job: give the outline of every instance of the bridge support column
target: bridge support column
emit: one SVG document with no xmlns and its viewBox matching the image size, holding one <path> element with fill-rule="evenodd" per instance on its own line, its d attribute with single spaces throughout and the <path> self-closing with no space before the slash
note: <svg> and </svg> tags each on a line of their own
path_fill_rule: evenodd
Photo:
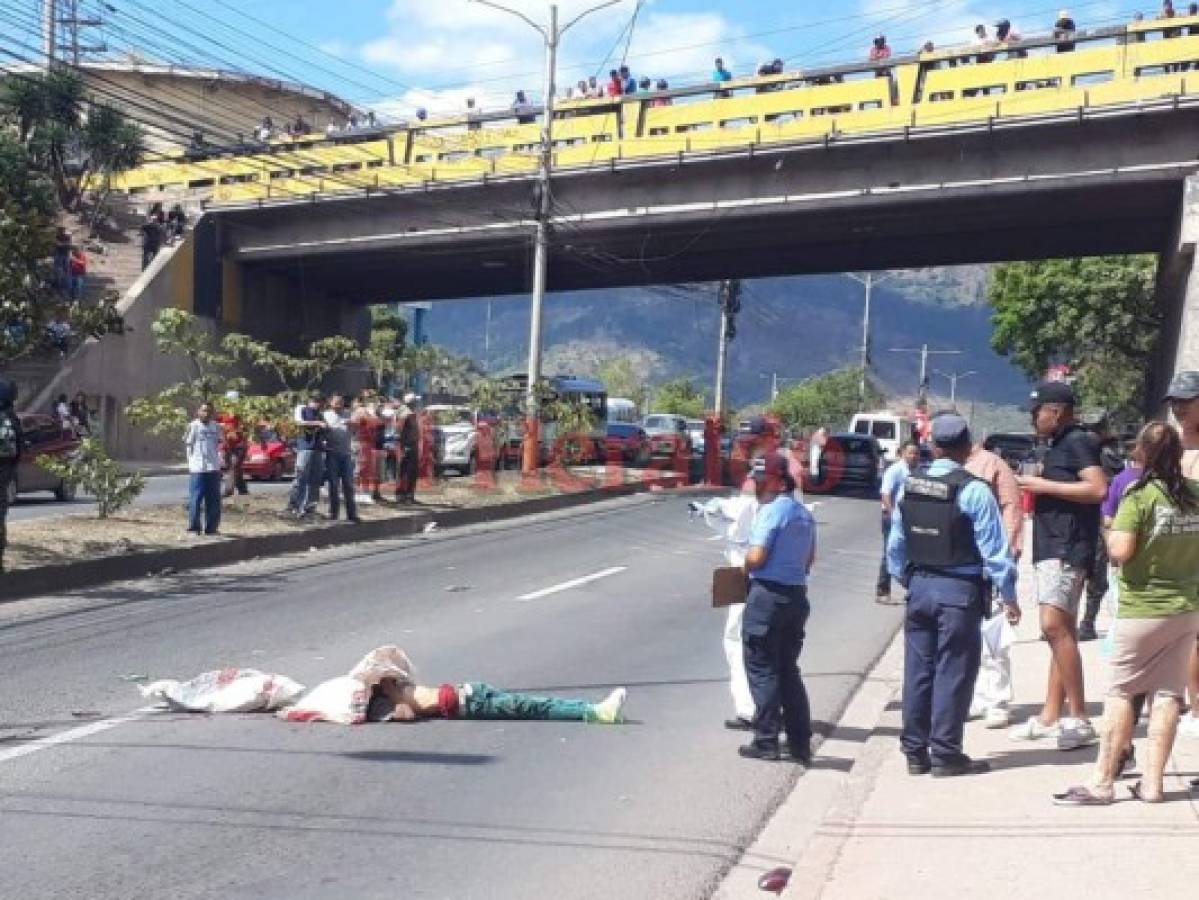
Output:
<svg viewBox="0 0 1199 900">
<path fill-rule="evenodd" d="M 1195 264 L 1196 248 L 1199 243 L 1199 176 L 1190 176 L 1184 183 L 1177 220 L 1167 243 L 1160 254 L 1157 287 L 1158 305 L 1164 316 L 1159 354 L 1151 378 L 1149 408 L 1154 412 L 1173 372 L 1186 369 L 1199 370 L 1199 271 Z"/>
</svg>

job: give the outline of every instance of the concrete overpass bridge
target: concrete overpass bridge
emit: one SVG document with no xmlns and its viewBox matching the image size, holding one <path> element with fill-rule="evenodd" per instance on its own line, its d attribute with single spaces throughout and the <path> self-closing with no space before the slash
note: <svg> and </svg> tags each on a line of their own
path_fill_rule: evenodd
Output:
<svg viewBox="0 0 1199 900">
<path fill-rule="evenodd" d="M 1145 103 L 941 127 L 930 126 L 809 143 L 620 161 L 561 174 L 553 180 L 554 240 L 549 272 L 552 290 L 1020 260 L 1111 253 L 1151 252 L 1162 255 L 1160 295 L 1169 326 L 1161 369 L 1167 373 L 1179 359 L 1199 367 L 1199 283 L 1191 278 L 1194 236 L 1199 226 L 1199 98 L 1177 97 Z M 261 331 L 280 321 L 294 327 L 296 302 L 322 321 L 336 308 L 343 323 L 356 305 L 394 300 L 436 300 L 520 293 L 529 289 L 535 178 L 526 174 L 350 195 L 342 194 L 213 209 L 197 224 L 195 311 Z"/>
</svg>

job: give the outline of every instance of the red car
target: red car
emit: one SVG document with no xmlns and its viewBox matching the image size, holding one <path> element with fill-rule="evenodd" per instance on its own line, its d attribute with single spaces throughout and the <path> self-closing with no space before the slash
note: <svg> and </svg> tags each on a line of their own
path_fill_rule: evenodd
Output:
<svg viewBox="0 0 1199 900">
<path fill-rule="evenodd" d="M 649 437 L 639 425 L 624 423 L 608 423 L 605 444 L 608 451 L 619 450 L 622 461 L 626 464 L 638 467 L 645 467 L 651 459 Z"/>
<path fill-rule="evenodd" d="M 268 427 L 260 427 L 248 444 L 243 469 L 245 476 L 249 479 L 278 481 L 287 476 L 294 475 L 297 455 L 292 442 L 282 437 L 276 429 Z"/>
<path fill-rule="evenodd" d="M 51 416 L 34 414 L 20 414 L 19 419 L 23 434 L 22 456 L 17 468 L 15 477 L 10 484 L 8 501 L 12 505 L 18 495 L 46 491 L 52 491 L 59 501 L 69 501 L 75 499 L 76 487 L 51 474 L 36 464 L 36 458 L 41 455 L 58 456 L 69 456 L 77 451 L 80 441 L 73 429 L 63 426 L 59 419 Z"/>
</svg>

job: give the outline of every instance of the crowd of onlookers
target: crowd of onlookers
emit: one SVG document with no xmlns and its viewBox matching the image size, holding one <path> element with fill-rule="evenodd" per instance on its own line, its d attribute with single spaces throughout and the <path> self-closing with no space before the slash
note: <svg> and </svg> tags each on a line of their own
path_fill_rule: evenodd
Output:
<svg viewBox="0 0 1199 900">
<path fill-rule="evenodd" d="M 285 515 L 303 520 L 315 516 L 324 489 L 327 493 L 329 519 L 338 520 L 344 507 L 346 520 L 358 522 L 358 502 L 383 500 L 384 485 L 394 485 L 392 500 L 400 504 L 414 503 L 417 480 L 432 468 L 432 423 L 420 408 L 420 398 L 410 392 L 400 401 L 364 392 L 348 406 L 345 395 L 313 393 L 295 408 L 285 430 L 295 433 L 295 471 Z M 221 497 L 249 493 L 243 469 L 252 438 L 256 438 L 260 428 L 250 429 L 233 410 L 239 398 L 236 392 L 227 394 L 228 409 L 218 414 L 213 403 L 202 403 L 183 437 L 190 471 L 189 531 L 216 534 L 219 530 Z"/>
<path fill-rule="evenodd" d="M 169 212 L 164 211 L 162 203 L 156 201 L 150 208 L 144 221 L 140 227 L 142 239 L 142 269 L 146 270 L 164 246 L 172 246 L 182 239 L 186 228 L 187 216 L 181 204 L 177 203 L 172 206 Z"/>
</svg>

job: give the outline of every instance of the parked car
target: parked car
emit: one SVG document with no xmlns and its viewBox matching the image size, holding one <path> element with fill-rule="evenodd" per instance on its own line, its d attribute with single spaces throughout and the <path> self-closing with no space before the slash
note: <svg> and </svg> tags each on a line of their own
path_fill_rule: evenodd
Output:
<svg viewBox="0 0 1199 900">
<path fill-rule="evenodd" d="M 246 477 L 255 480 L 278 481 L 288 476 L 294 476 L 295 472 L 297 454 L 293 442 L 285 438 L 274 427 L 260 426 L 247 445 L 243 471 Z"/>
<path fill-rule="evenodd" d="M 643 468 L 650 461 L 650 438 L 643 428 L 636 424 L 618 423 L 610 423 L 607 427 L 607 434 L 605 440 L 607 451 L 619 449 L 622 461 L 627 465 Z"/>
<path fill-rule="evenodd" d="M 878 439 L 871 436 L 854 433 L 839 433 L 830 435 L 819 463 L 819 484 L 831 488 L 842 487 L 855 487 L 877 492 L 880 482 L 880 474 L 884 459 L 883 449 Z"/>
<path fill-rule="evenodd" d="M 997 454 L 1003 458 L 1014 471 L 1018 471 L 1021 464 L 1036 459 L 1037 441 L 1036 435 L 1029 433 L 1012 433 L 998 432 L 990 435 L 985 439 L 983 444 L 984 448 Z"/>
<path fill-rule="evenodd" d="M 687 426 L 687 418 L 672 414 L 652 414 L 645 417 L 641 425 L 650 438 L 650 452 L 652 457 L 673 457 L 677 454 L 691 455 L 691 439 Z"/>
<path fill-rule="evenodd" d="M 48 491 L 53 492 L 57 500 L 66 502 L 75 499 L 76 487 L 47 471 L 37 464 L 36 458 L 41 455 L 61 457 L 73 455 L 78 449 L 81 441 L 72 428 L 64 427 L 59 418 L 38 414 L 22 414 L 18 416 L 24 437 L 21 459 L 8 489 L 8 503 L 14 503 L 18 495 Z"/>
<path fill-rule="evenodd" d="M 489 456 L 492 467 L 499 467 L 502 457 L 502 448 L 505 438 L 505 431 L 494 417 L 487 417 L 467 406 L 453 405 L 431 405 L 425 409 L 433 424 L 434 452 L 434 468 L 438 476 L 451 468 L 463 475 L 472 475 L 477 471 L 479 463 L 479 424 L 486 419 L 492 426 L 489 431 L 493 443 Z"/>
</svg>

